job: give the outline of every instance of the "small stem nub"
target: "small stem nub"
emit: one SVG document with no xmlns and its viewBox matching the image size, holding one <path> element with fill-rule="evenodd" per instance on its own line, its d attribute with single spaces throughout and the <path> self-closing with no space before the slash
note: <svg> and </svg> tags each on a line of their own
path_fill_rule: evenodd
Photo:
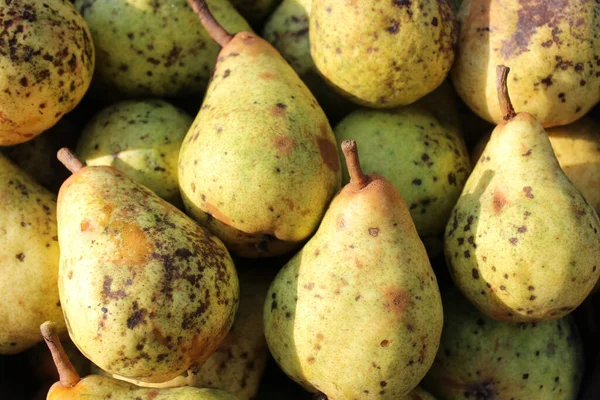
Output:
<svg viewBox="0 0 600 400">
<path fill-rule="evenodd" d="M 357 145 L 354 140 L 344 140 L 341 145 L 346 161 L 346 163 L 349 173 L 351 179 L 350 183 L 358 185 L 360 189 L 364 188 L 368 183 L 368 178 L 363 172 L 360 166 L 360 163 L 358 155 Z"/>
<path fill-rule="evenodd" d="M 67 148 L 62 148 L 58 151 L 57 156 L 58 160 L 70 171 L 74 174 L 86 166 L 83 162 L 79 160 L 73 152 Z"/>
<path fill-rule="evenodd" d="M 233 37 L 233 36 L 224 29 L 211 13 L 205 0 L 188 0 L 190 5 L 200 20 L 204 28 L 208 32 L 212 39 L 216 41 L 223 49 Z"/>
<path fill-rule="evenodd" d="M 74 387 L 81 379 L 71 362 L 63 348 L 56 330 L 56 326 L 53 322 L 47 321 L 42 324 L 40 328 L 42 336 L 48 347 L 51 353 L 60 378 L 60 382 L 63 387 Z"/>
<path fill-rule="evenodd" d="M 496 69 L 496 81 L 498 97 L 501 111 L 503 115 L 503 119 L 507 122 L 516 116 L 508 91 L 508 86 L 507 79 L 510 69 L 509 67 L 502 65 L 498 65 Z"/>
</svg>

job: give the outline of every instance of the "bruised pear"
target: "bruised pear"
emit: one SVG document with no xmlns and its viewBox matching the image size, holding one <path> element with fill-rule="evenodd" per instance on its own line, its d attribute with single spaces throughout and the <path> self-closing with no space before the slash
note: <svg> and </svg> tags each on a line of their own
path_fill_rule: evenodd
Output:
<svg viewBox="0 0 600 400">
<path fill-rule="evenodd" d="M 297 255 L 292 258 L 278 274 L 271 286 L 264 307 L 265 332 L 268 345 L 274 358 L 288 376 L 312 392 L 321 391 L 331 400 L 352 399 L 402 399 L 416 387 L 431 365 L 438 348 L 443 320 L 441 300 L 436 278 L 408 210 L 400 194 L 389 181 L 378 175 L 364 175 L 360 169 L 355 141 L 346 141 L 342 144 L 351 178 L 350 182 L 333 200 L 317 232 Z"/>
<path fill-rule="evenodd" d="M 196 362 L 207 359 L 218 346 L 230 329 L 238 304 L 239 289 L 237 275 L 231 258 L 222 242 L 170 204 L 160 198 L 148 189 L 126 177 L 124 173 L 108 166 L 85 166 L 67 151 L 62 150 L 58 155 L 74 174 L 60 188 L 58 203 L 58 236 L 61 250 L 58 288 L 71 339 L 84 355 L 101 368 L 116 375 L 151 382 L 160 382 L 175 378 Z"/>
</svg>

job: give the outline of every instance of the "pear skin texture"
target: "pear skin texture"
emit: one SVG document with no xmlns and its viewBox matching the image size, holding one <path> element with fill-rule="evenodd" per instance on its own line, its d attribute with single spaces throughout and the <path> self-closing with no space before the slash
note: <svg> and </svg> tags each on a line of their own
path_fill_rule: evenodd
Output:
<svg viewBox="0 0 600 400">
<path fill-rule="evenodd" d="M 0 83 L 0 146 L 7 146 L 22 143 L 50 128 L 65 114 L 73 109 L 83 97 L 91 82 L 94 69 L 94 47 L 90 32 L 84 20 L 75 10 L 71 2 L 62 0 L 14 0 L 10 2 L 4 2 L 0 7 L 1 22 L 3 27 L 3 39 L 0 43 L 0 52 L 4 55 L 0 60 L 0 69 L 2 76 Z"/>
<path fill-rule="evenodd" d="M 194 364 L 185 373 L 170 381 L 159 383 L 148 383 L 128 379 L 117 376 L 112 376 L 143 387 L 162 388 L 189 386 L 221 389 L 235 396 L 240 400 L 249 400 L 254 399 L 257 393 L 269 355 L 264 335 L 262 310 L 268 289 L 274 274 L 267 271 L 261 271 L 243 266 L 239 271 L 240 288 L 240 304 L 232 328 L 219 347 L 207 360 L 200 364 Z M 104 371 L 96 369 L 95 373 L 111 376 Z"/>
<path fill-rule="evenodd" d="M 503 121 L 503 115 L 497 100 L 496 79 L 495 69 L 497 65 L 506 65 L 513 71 L 508 82 L 508 88 L 514 108 L 520 112 L 529 112 L 545 127 L 569 124 L 585 115 L 600 99 L 600 67 L 596 62 L 600 54 L 600 39 L 596 33 L 600 27 L 600 15 L 597 3 L 583 0 L 556 0 L 538 1 L 516 0 L 494 0 L 480 1 L 465 0 L 457 16 L 462 26 L 456 59 L 451 75 L 456 90 L 468 106 L 480 117 L 497 124 Z"/>
<path fill-rule="evenodd" d="M 237 400 L 235 397 L 221 390 L 193 388 L 189 387 L 166 389 L 158 389 L 140 388 L 132 384 L 107 377 L 96 375 L 91 375 L 84 378 L 72 388 L 62 386 L 58 381 L 51 387 L 46 400 L 77 400 L 85 398 L 91 400 L 207 400 Z"/>
<path fill-rule="evenodd" d="M 270 287 L 264 309 L 265 334 L 271 354 L 287 375 L 311 392 L 321 391 L 331 400 L 354 399 L 398 399 L 408 395 L 419 383 L 432 363 L 438 348 L 443 320 L 440 294 L 435 276 L 407 208 L 397 190 L 387 181 L 377 175 L 368 175 L 370 182 L 362 189 L 352 183 L 346 186 L 333 201 L 317 232 L 279 273 Z"/>
<path fill-rule="evenodd" d="M 490 141 L 468 180 L 448 222 L 445 238 L 445 254 L 452 277 L 465 296 L 485 314 L 494 319 L 516 322 L 529 322 L 561 318 L 579 306 L 590 292 L 600 275 L 600 222 L 597 214 L 561 170 L 544 129 L 529 113 L 520 113 L 510 121 L 500 125 L 494 130 Z"/>
<path fill-rule="evenodd" d="M 194 119 L 181 110 L 162 100 L 145 100 L 143 101 L 124 101 L 110 106 L 98 113 L 85 127 L 77 145 L 76 153 L 83 162 L 90 166 L 107 165 L 123 171 L 128 177 L 152 190 L 160 197 L 177 206 L 181 204 L 177 174 L 177 166 L 180 146 Z"/>
<path fill-rule="evenodd" d="M 569 400 L 576 398 L 583 375 L 584 361 L 581 341 L 574 321 L 569 317 L 553 321 L 515 324 L 493 320 L 483 315 L 455 290 L 449 290 L 442 294 L 445 318 L 443 332 L 439 350 L 433 365 L 422 383 L 423 386 L 441 399 L 462 400 L 466 398 L 506 400 L 515 399 L 546 399 Z"/>
<path fill-rule="evenodd" d="M 344 119 L 334 129 L 338 144 L 347 139 L 355 139 L 360 149 L 361 164 L 365 173 L 375 173 L 386 177 L 398 189 L 410 210 L 411 216 L 420 236 L 438 235 L 444 232 L 447 222 L 471 170 L 470 159 L 463 139 L 454 131 L 446 128 L 427 110 L 414 106 L 410 106 L 393 112 L 363 109 L 355 111 Z M 347 169 L 343 166 L 342 171 L 342 180 L 344 184 L 350 181 Z"/>
<path fill-rule="evenodd" d="M 224 241 L 230 251 L 244 257 L 261 257 L 282 254 L 296 248 L 316 230 L 328 204 L 341 186 L 340 162 L 335 145 L 335 138 L 326 117 L 315 99 L 293 70 L 272 46 L 254 34 L 244 32 L 235 36 L 220 53 L 204 102 L 180 149 L 179 168 L 180 189 L 186 210 L 200 223 L 208 228 Z"/>
<path fill-rule="evenodd" d="M 209 80 L 212 67 L 219 51 L 217 44 L 210 38 L 186 0 L 75 0 L 75 6 L 86 20 L 92 33 L 97 52 L 97 78 L 104 85 L 109 85 L 119 91 L 122 97 L 138 97 L 142 96 L 169 97 L 203 93 Z M 227 0 L 207 0 L 210 9 L 220 23 L 230 32 L 246 31 L 252 29 Z"/>
<path fill-rule="evenodd" d="M 363 1 L 313 0 L 309 31 L 312 57 L 318 70 L 330 83 L 351 100 L 360 105 L 377 108 L 388 108 L 410 104 L 429 93 L 441 84 L 450 70 L 454 59 L 454 49 L 457 40 L 458 28 L 452 7 L 444 0 L 396 0 L 383 2 Z M 365 24 L 365 19 L 371 23 Z"/>
<path fill-rule="evenodd" d="M 60 305 L 57 285 L 59 258 L 59 248 L 57 238 L 56 197 L 36 182 L 27 174 L 2 155 L 0 155 L 0 251 L 0 272 L 3 277 L 0 281 L 0 293 L 2 293 L 2 307 L 0 307 L 0 354 L 15 354 L 26 350 L 42 340 L 39 329 L 40 324 L 49 319 L 56 321 L 58 332 L 65 332 L 66 328 Z"/>
<path fill-rule="evenodd" d="M 238 304 L 239 286 L 236 271 L 228 252 L 221 242 L 174 207 L 112 167 L 84 167 L 70 177 L 60 189 L 58 204 L 58 228 L 61 253 L 59 276 L 60 297 L 71 338 L 84 355 L 103 369 L 112 373 L 149 382 L 160 382 L 173 379 L 199 360 L 208 358 L 230 330 Z"/>
</svg>

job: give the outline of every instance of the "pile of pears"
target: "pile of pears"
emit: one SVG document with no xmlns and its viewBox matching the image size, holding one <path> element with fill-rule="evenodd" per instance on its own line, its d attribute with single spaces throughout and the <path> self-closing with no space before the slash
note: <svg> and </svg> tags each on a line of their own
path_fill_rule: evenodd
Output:
<svg viewBox="0 0 600 400">
<path fill-rule="evenodd" d="M 311 400 L 596 399 L 593 383 L 600 379 L 598 307 L 600 284 L 600 93 L 600 7 L 596 2 L 489 0 L 341 0 L 6 0 L 0 7 L 4 35 L 0 42 L 0 250 L 0 399 Z"/>
</svg>

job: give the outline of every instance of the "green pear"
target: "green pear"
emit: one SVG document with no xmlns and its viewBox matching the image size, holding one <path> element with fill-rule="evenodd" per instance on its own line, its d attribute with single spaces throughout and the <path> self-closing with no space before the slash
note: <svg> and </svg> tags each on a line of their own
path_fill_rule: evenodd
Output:
<svg viewBox="0 0 600 400">
<path fill-rule="evenodd" d="M 463 138 L 453 129 L 448 129 L 426 109 L 416 106 L 410 106 L 395 111 L 373 110 L 361 109 L 353 112 L 339 123 L 334 130 L 338 144 L 353 137 L 361 147 L 361 163 L 365 171 L 385 176 L 400 192 L 409 209 L 415 225 L 420 236 L 433 236 L 443 233 L 451 212 L 471 171 L 470 159 Z M 350 177 L 346 169 L 342 168 L 343 183 L 350 182 Z"/>
<path fill-rule="evenodd" d="M 97 78 L 102 84 L 102 96 L 106 90 L 106 86 L 114 87 L 122 96 L 129 97 L 151 96 L 156 97 L 171 97 L 189 94 L 202 94 L 209 80 L 212 67 L 217 57 L 218 47 L 210 38 L 185 0 L 96 0 L 91 2 L 87 0 L 75 0 L 75 6 L 83 16 L 89 25 L 97 51 Z M 250 30 L 249 25 L 227 0 L 207 0 L 211 8 L 221 23 L 232 31 Z"/>
<path fill-rule="evenodd" d="M 339 189 L 341 180 L 340 165 L 333 133 L 325 115 L 315 99 L 293 70 L 273 47 L 256 35 L 246 32 L 239 33 L 232 37 L 214 21 L 202 0 L 191 0 L 210 32 L 223 47 L 216 63 L 213 77 L 202 106 L 181 147 L 179 162 L 179 182 L 184 204 L 188 213 L 222 239 L 232 253 L 245 257 L 264 257 L 286 253 L 296 248 L 316 230 L 328 204 Z"/>
<path fill-rule="evenodd" d="M 480 117 L 497 124 L 503 121 L 504 114 L 497 101 L 495 66 L 501 64 L 509 66 L 515 72 L 508 83 L 513 103 L 518 110 L 532 114 L 542 126 L 549 127 L 568 124 L 584 116 L 600 99 L 600 70 L 597 62 L 600 51 L 600 38 L 597 33 L 600 16 L 597 2 L 556 0 L 548 1 L 494 0 L 483 1 L 465 0 L 462 5 L 458 17 L 462 26 L 456 58 L 451 74 L 455 88 L 466 104 Z"/>
<path fill-rule="evenodd" d="M 264 21 L 273 11 L 282 0 L 230 0 L 233 5 L 253 26 L 260 26 Z"/>
<path fill-rule="evenodd" d="M 451 274 L 456 284 L 464 294 L 481 312 L 494 319 L 518 322 L 540 321 L 560 318 L 578 307 L 592 290 L 600 275 L 600 221 L 597 214 L 560 168 L 547 135 L 540 123 L 529 113 L 514 113 L 506 88 L 508 68 L 499 66 L 498 73 L 499 100 L 505 113 L 505 121 L 497 127 L 467 182 L 448 222 L 445 238 L 445 252 Z"/>
<path fill-rule="evenodd" d="M 12 354 L 19 353 L 33 346 L 42 340 L 39 331 L 39 325 L 49 318 L 55 320 L 60 331 L 64 332 L 66 328 L 61 309 L 57 284 L 59 265 L 59 250 L 57 234 L 56 197 L 36 182 L 26 173 L 0 153 L 0 261 L 2 304 L 0 308 L 0 354 Z"/>
<path fill-rule="evenodd" d="M 447 400 L 484 399 L 506 400 L 513 399 L 543 399 L 570 400 L 576 398 L 583 375 L 584 361 L 581 341 L 574 321 L 569 317 L 553 321 L 534 323 L 508 323 L 491 319 L 482 314 L 455 290 L 448 290 L 442 295 L 445 321 L 439 350 L 432 367 L 421 384 L 435 395 Z"/>
<path fill-rule="evenodd" d="M 265 301 L 266 294 L 274 274 L 244 265 L 239 271 L 240 289 L 240 304 L 232 328 L 219 347 L 207 360 L 199 364 L 193 364 L 185 373 L 170 381 L 158 383 L 148 383 L 134 380 L 119 378 L 143 387 L 160 388 L 166 388 L 188 386 L 222 389 L 234 395 L 240 400 L 250 400 L 255 399 L 268 358 L 269 354 L 264 335 L 262 319 L 262 307 Z M 104 371 L 98 369 L 96 373 L 111 376 Z"/>
<path fill-rule="evenodd" d="M 395 0 L 383 2 L 359 1 L 313 0 L 310 17 L 310 41 L 312 57 L 319 72 L 338 90 L 352 101 L 367 107 L 388 108 L 410 104 L 434 90 L 444 81 L 453 63 L 458 31 L 453 9 L 446 1 L 430 0 Z"/>
<path fill-rule="evenodd" d="M 309 88 L 327 115 L 331 123 L 337 122 L 355 108 L 355 105 L 338 93 L 325 82 L 318 72 L 310 54 L 309 31 L 309 17 L 312 0 L 284 0 L 266 22 L 263 31 L 263 37 L 276 48 Z"/>
<path fill-rule="evenodd" d="M 108 165 L 120 170 L 133 180 L 149 188 L 159 196 L 175 205 L 181 204 L 177 173 L 177 165 L 181 144 L 193 120 L 189 115 L 165 101 L 164 100 L 123 101 L 108 107 L 98 113 L 85 127 L 77 145 L 76 153 L 83 162 L 90 166 Z"/>
<path fill-rule="evenodd" d="M 408 210 L 399 193 L 389 181 L 378 175 L 364 175 L 360 168 L 355 141 L 346 141 L 342 144 L 352 179 L 333 200 L 317 232 L 278 274 L 270 288 L 264 308 L 265 335 L 271 353 L 286 374 L 312 392 L 320 391 L 330 399 L 401 399 L 416 387 L 431 365 L 438 348 L 443 320 L 441 300 L 436 278 Z"/>
<path fill-rule="evenodd" d="M 0 43 L 0 69 L 1 73 L 0 86 L 0 147 L 23 143 L 50 128 L 79 103 L 89 86 L 93 75 L 95 55 L 91 34 L 84 19 L 75 10 L 70 2 L 62 0 L 15 0 L 3 2 L 0 6 L 0 11 L 3 33 Z"/>
<path fill-rule="evenodd" d="M 71 363 L 61 344 L 60 340 L 53 323 L 47 321 L 40 327 L 42 335 L 51 352 L 58 371 L 60 380 L 50 387 L 46 400 L 77 400 L 81 399 L 98 400 L 116 399 L 121 400 L 139 400 L 143 399 L 162 400 L 236 400 L 236 397 L 219 390 L 194 388 L 156 389 L 139 388 L 132 384 L 120 381 L 116 379 L 97 375 L 91 375 L 81 379 L 78 373 Z"/>
<path fill-rule="evenodd" d="M 176 208 L 114 168 L 105 166 L 85 166 L 64 148 L 58 155 L 74 174 L 64 183 L 59 192 L 57 212 L 59 241 L 61 249 L 58 286 L 64 314 L 71 339 L 86 357 L 103 369 L 117 375 L 150 382 L 161 382 L 175 378 L 196 362 L 207 359 L 217 348 L 231 327 L 238 304 L 239 288 L 237 276 L 232 259 L 221 241 L 199 226 Z"/>
</svg>

